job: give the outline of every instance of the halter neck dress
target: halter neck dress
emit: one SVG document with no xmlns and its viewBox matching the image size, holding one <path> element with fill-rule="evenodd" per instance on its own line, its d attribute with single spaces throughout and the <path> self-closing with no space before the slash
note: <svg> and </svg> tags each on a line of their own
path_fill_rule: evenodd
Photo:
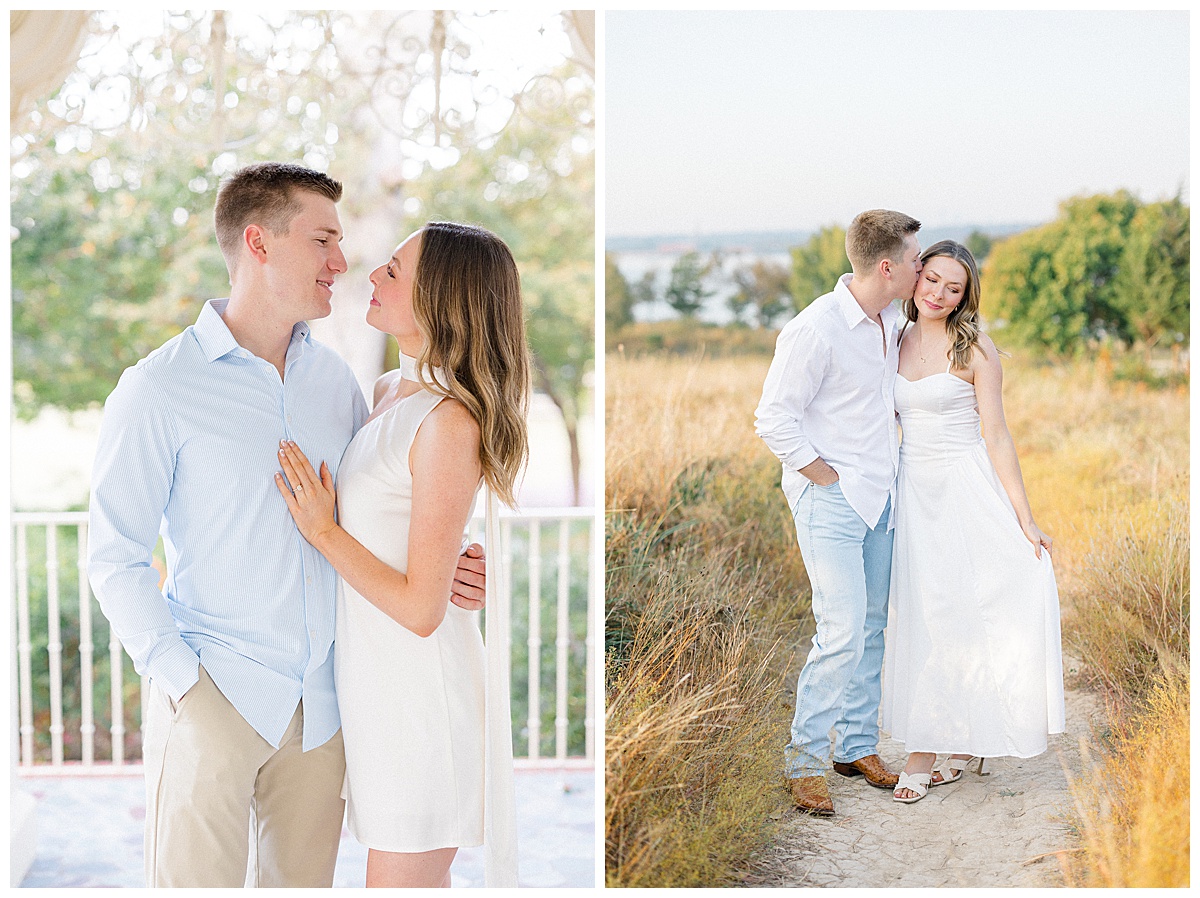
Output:
<svg viewBox="0 0 1200 898">
<path fill-rule="evenodd" d="M 432 635 L 423 639 L 399 624 L 341 580 L 336 601 L 335 679 L 346 757 L 345 797 L 349 830 L 361 844 L 382 851 L 411 852 L 486 844 L 487 885 L 516 885 L 515 820 L 513 816 L 511 732 L 507 718 L 508 686 L 506 667 L 499 676 L 492 671 L 479 626 L 479 614 L 448 603 L 445 618 Z M 386 564 L 402 572 L 407 570 L 413 479 L 408 454 L 421 424 L 444 397 L 424 389 L 405 397 L 362 426 L 344 453 L 337 478 L 339 520 L 343 528 Z M 494 556 L 489 558 L 489 584 L 499 573 Z"/>
<path fill-rule="evenodd" d="M 1058 595 L 1049 552 L 1037 558 L 992 463 L 983 440 L 974 386 L 952 373 L 948 370 L 912 382 L 898 374 L 893 393 L 902 428 L 883 687 L 882 726 L 910 752 L 966 753 L 987 757 L 1031 757 L 1046 751 L 1048 735 L 1065 731 Z"/>
</svg>

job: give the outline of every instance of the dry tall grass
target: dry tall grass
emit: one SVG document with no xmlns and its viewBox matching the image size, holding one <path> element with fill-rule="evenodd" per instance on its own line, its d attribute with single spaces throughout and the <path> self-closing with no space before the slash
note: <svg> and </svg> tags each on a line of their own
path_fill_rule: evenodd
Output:
<svg viewBox="0 0 1200 898">
<path fill-rule="evenodd" d="M 1189 809 L 1190 705 L 1189 696 L 1190 550 L 1187 505 L 1175 496 L 1131 522 L 1123 515 L 1113 523 L 1111 537 L 1094 544 L 1073 600 L 1073 617 L 1066 636 L 1087 663 L 1086 669 L 1102 686 L 1109 703 L 1110 746 L 1095 770 L 1074 788 L 1083 843 L 1083 855 L 1066 866 L 1068 882 L 1080 886 L 1133 887 L 1185 887 L 1189 885 L 1190 831 Z"/>
<path fill-rule="evenodd" d="M 618 354 L 607 357 L 606 691 L 607 695 L 606 793 L 607 877 L 609 886 L 733 885 L 771 835 L 786 799 L 777 779 L 792 709 L 791 687 L 812 627 L 807 583 L 779 483 L 779 465 L 753 433 L 753 413 L 770 359 L 628 358 Z M 1104 372 L 1085 366 L 1041 368 L 1013 359 L 1006 361 L 1005 403 L 1037 521 L 1054 538 L 1067 644 L 1100 664 L 1091 670 L 1101 684 L 1136 666 L 1142 678 L 1128 693 L 1144 695 L 1167 658 L 1185 658 L 1189 592 L 1170 585 L 1182 562 L 1186 588 L 1187 396 L 1181 391 L 1151 391 L 1110 383 Z M 1139 740 L 1117 740 L 1115 757 L 1168 730 L 1166 720 L 1186 720 L 1186 684 L 1137 707 L 1162 709 Z M 1109 841 L 1127 846 L 1140 837 L 1123 822 L 1143 817 L 1100 813 L 1082 820 L 1085 846 L 1101 845 L 1091 834 L 1094 820 L 1118 821 Z M 1140 796 L 1143 764 L 1132 755 L 1121 763 L 1121 781 Z M 1144 818 L 1169 819 L 1187 790 L 1163 791 L 1170 805 Z M 1107 860 L 1089 850 L 1083 863 L 1119 865 L 1127 880 L 1135 860 Z M 1186 746 L 1168 766 L 1172 776 L 1188 782 Z M 1176 832 L 1160 834 L 1178 847 Z M 1155 592 L 1146 582 L 1169 584 Z"/>
<path fill-rule="evenodd" d="M 1031 504 L 1039 525 L 1055 538 L 1055 570 L 1063 593 L 1076 592 L 1079 574 L 1090 566 L 1084 556 L 1114 535 L 1113 527 L 1124 519 L 1144 529 L 1156 518 L 1158 506 L 1179 496 L 1186 502 L 1189 460 L 1188 393 L 1177 390 L 1148 391 L 1142 384 L 1112 383 L 1102 368 L 1093 365 L 1035 366 L 1016 358 L 1005 360 L 1004 410 L 1015 440 Z"/>
<path fill-rule="evenodd" d="M 1190 750 L 1189 681 L 1186 670 L 1161 676 L 1145 698 L 1145 708 L 1117 738 L 1111 754 L 1082 782 L 1074 785 L 1084 853 L 1066 864 L 1068 884 L 1079 887 L 1186 887 L 1190 885 L 1190 787 L 1187 762 Z"/>
<path fill-rule="evenodd" d="M 1158 688 L 1168 676 L 1174 682 L 1187 677 L 1189 656 L 1190 582 L 1190 535 L 1186 503 L 1174 496 L 1156 508 L 1146 511 L 1136 523 L 1122 515 L 1113 521 L 1110 533 L 1092 546 L 1080 586 L 1073 595 L 1073 616 L 1067 637 L 1080 657 L 1087 659 L 1087 671 L 1102 685 L 1119 719 L 1139 716 L 1149 696 L 1158 694 Z"/>
<path fill-rule="evenodd" d="M 793 544 L 787 512 L 777 493 L 778 467 L 753 436 L 752 409 L 764 372 L 746 363 L 655 360 L 626 364 L 617 356 L 607 366 L 606 725 L 606 853 L 609 886 L 701 886 L 727 884 L 761 844 L 785 805 L 776 781 L 788 717 L 784 683 L 788 653 L 777 651 L 780 638 L 795 639 L 807 610 L 807 584 Z"/>
</svg>

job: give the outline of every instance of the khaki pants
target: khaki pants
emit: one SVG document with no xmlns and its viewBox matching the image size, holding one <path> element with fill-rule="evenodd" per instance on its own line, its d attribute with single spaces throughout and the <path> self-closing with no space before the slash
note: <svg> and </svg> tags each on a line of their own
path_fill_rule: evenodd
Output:
<svg viewBox="0 0 1200 898">
<path fill-rule="evenodd" d="M 299 887 L 331 887 L 344 811 L 340 794 L 345 765 L 341 731 L 324 745 L 302 753 L 303 706 L 298 707 L 278 749 L 273 748 L 241 716 L 201 667 L 199 680 L 176 704 L 152 681 L 143 749 L 147 794 L 145 830 L 145 869 L 147 886 L 192 887 L 290 886 Z"/>
</svg>

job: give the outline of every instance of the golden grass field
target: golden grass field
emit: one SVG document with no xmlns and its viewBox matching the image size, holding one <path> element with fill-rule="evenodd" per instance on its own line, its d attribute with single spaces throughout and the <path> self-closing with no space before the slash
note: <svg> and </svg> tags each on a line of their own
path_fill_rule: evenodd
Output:
<svg viewBox="0 0 1200 898">
<path fill-rule="evenodd" d="M 780 781 L 780 755 L 791 716 L 793 668 L 812 631 L 807 582 L 779 484 L 779 464 L 753 432 L 753 416 L 770 358 L 638 357 L 615 353 L 606 362 L 606 718 L 606 867 L 609 886 L 735 885 L 750 872 L 788 806 Z M 1086 661 L 1085 672 L 1110 701 L 1110 721 L 1097 723 L 1108 752 L 1093 777 L 1076 788 L 1081 847 L 1066 873 L 1068 883 L 1083 885 L 1185 885 L 1188 877 L 1188 790 L 1177 786 L 1188 781 L 1188 398 L 1185 392 L 1115 382 L 1097 365 L 1036 366 L 1017 358 L 1006 360 L 1005 405 L 1036 520 L 1054 538 L 1067 650 Z"/>
</svg>

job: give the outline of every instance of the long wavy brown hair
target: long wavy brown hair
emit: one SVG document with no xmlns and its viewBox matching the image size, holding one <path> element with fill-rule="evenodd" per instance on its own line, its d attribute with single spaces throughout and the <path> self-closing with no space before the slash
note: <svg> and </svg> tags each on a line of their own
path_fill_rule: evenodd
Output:
<svg viewBox="0 0 1200 898">
<path fill-rule="evenodd" d="M 968 273 L 963 298 L 945 320 L 946 331 L 951 336 L 951 346 L 946 357 L 952 361 L 952 367 L 961 370 L 968 368 L 981 331 L 979 312 L 981 291 L 977 264 L 971 252 L 963 245 L 951 240 L 942 240 L 928 247 L 921 255 L 922 264 L 937 256 L 948 257 L 962 264 Z M 918 313 L 914 297 L 903 301 L 902 310 L 909 322 L 917 322 Z"/>
<path fill-rule="evenodd" d="M 531 390 L 531 368 L 518 271 L 510 250 L 498 236 L 479 226 L 449 222 L 431 222 L 422 229 L 413 287 L 414 320 L 425 341 L 417 362 L 418 377 L 425 389 L 458 399 L 469 411 L 481 428 L 480 459 L 486 484 L 510 507 L 515 507 L 516 483 L 528 457 L 527 415 Z M 441 367 L 445 375 L 445 384 L 431 384 L 423 377 L 427 366 Z"/>
</svg>

